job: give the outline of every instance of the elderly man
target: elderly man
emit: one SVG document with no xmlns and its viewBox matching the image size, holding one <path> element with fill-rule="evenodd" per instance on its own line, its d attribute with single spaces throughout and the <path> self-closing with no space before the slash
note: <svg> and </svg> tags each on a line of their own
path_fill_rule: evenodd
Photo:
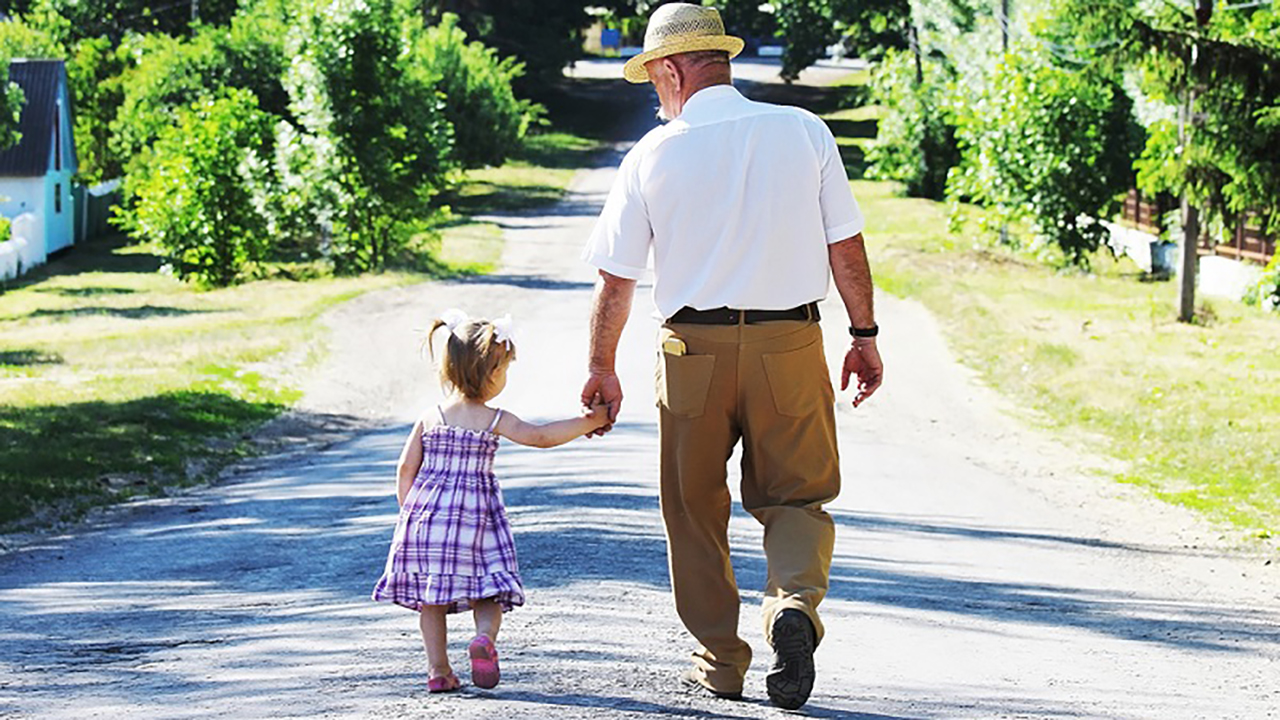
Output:
<svg viewBox="0 0 1280 720">
<path fill-rule="evenodd" d="M 731 86 L 730 59 L 743 49 L 743 40 L 726 35 L 717 10 L 676 2 L 659 7 L 650 19 L 643 53 L 628 61 L 623 72 L 630 82 L 653 82 L 666 123 L 647 134 L 626 156 L 583 256 L 600 271 L 592 308 L 589 375 L 582 394 L 583 403 L 603 398 L 615 420 L 623 399 L 614 359 L 636 285 L 653 254 L 655 304 L 664 321 L 658 339 L 657 395 L 659 400 L 661 460 L 660 494 L 677 612 L 699 644 L 685 682 L 721 697 L 740 698 L 752 651 L 737 633 L 740 599 L 729 556 L 727 532 L 731 501 L 725 466 L 739 440 L 743 443 L 741 496 L 744 508 L 763 524 L 768 578 L 763 607 L 765 632 L 775 657 L 765 685 L 773 704 L 795 709 L 807 702 L 815 677 L 813 653 L 824 632 L 816 608 L 827 592 L 835 525 L 822 506 L 837 497 L 840 487 L 833 391 L 823 349 L 817 306 L 833 278 L 848 314 L 852 343 L 843 362 L 842 390 L 856 374 L 859 390 L 855 407 L 872 394 L 881 382 L 882 364 L 876 347 L 871 278 L 862 238 L 863 217 L 849 187 L 835 139 L 820 118 L 800 109 L 747 101 Z"/>
</svg>

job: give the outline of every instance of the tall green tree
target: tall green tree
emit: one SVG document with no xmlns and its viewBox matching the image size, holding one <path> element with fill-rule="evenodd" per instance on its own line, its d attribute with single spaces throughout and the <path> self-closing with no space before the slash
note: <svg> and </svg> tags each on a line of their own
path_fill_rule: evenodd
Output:
<svg viewBox="0 0 1280 720">
<path fill-rule="evenodd" d="M 502 0 L 416 0 L 417 8 L 429 24 L 439 23 L 447 12 L 459 16 L 458 25 L 470 36 L 493 48 L 502 56 L 516 57 L 527 66 L 529 79 L 544 82 L 558 78 L 563 67 L 581 55 L 582 29 L 588 25 L 591 18 L 586 12 L 587 6 L 617 6 L 617 2 L 585 2 L 581 0 L 541 0 L 537 2 Z"/>
<path fill-rule="evenodd" d="M 443 110 L 443 97 L 428 79 L 412 69 L 413 53 L 406 52 L 406 33 L 421 32 L 421 19 L 403 12 L 403 6 L 392 0 L 303 0 L 301 12 L 289 35 L 289 55 L 294 58 L 285 77 L 291 106 L 305 133 L 292 133 L 286 154 L 294 159 L 284 164 L 299 168 L 302 176 L 336 191 L 336 208 L 329 217 L 332 224 L 331 254 L 339 271 L 361 271 L 383 267 L 408 236 L 407 222 L 426 213 L 428 199 L 437 191 L 449 169 L 452 130 Z"/>
<path fill-rule="evenodd" d="M 1122 87 L 1095 69 L 1059 65 L 1043 48 L 1031 41 L 1007 54 L 973 102 L 955 106 L 962 161 L 950 175 L 949 190 L 954 195 L 991 207 L 1006 221 L 1027 219 L 1045 244 L 1060 249 L 1068 263 L 1084 265 L 1110 232 L 1095 219 L 1113 216 L 1118 209 L 1118 197 L 1133 185 L 1133 164 L 1143 136 L 1133 117 L 1132 104 Z"/>
<path fill-rule="evenodd" d="M 1138 70 L 1143 92 L 1151 99 L 1177 108 L 1187 90 L 1194 90 L 1196 118 L 1188 151 L 1171 122 L 1155 124 L 1138 167 L 1138 178 L 1145 188 L 1187 195 L 1230 225 L 1246 209 L 1260 210 L 1267 225 L 1280 228 L 1280 84 L 1280 13 L 1268 6 L 1226 10 L 1212 14 L 1212 21 L 1203 27 L 1197 22 L 1191 2 L 1149 6 L 1117 0 L 1062 0 L 1050 33 L 1079 62 L 1095 64 L 1115 72 Z"/>
<path fill-rule="evenodd" d="M 256 97 L 245 89 L 229 89 L 223 97 L 201 99 L 179 110 L 174 123 L 160 131 L 152 163 L 135 170 L 134 185 L 136 201 L 119 216 L 121 225 L 133 234 L 157 242 L 177 276 L 222 287 L 238 281 L 266 252 L 265 219 L 252 201 L 254 158 L 264 155 L 270 136 L 270 117 L 258 110 Z"/>
<path fill-rule="evenodd" d="M 523 74 L 524 66 L 511 57 L 499 58 L 494 50 L 474 41 L 468 42 L 466 33 L 457 26 L 457 16 L 447 13 L 437 25 L 411 33 L 413 61 L 409 69 L 423 85 L 433 85 L 444 97 L 443 113 L 453 128 L 454 138 L 452 157 L 464 167 L 472 168 L 500 164 L 518 149 L 530 124 L 538 115 L 540 108 L 515 96 L 512 83 Z"/>
<path fill-rule="evenodd" d="M 239 0 L 171 0 L 167 2 L 156 2 L 152 0 L 35 0 L 26 11 L 47 8 L 70 21 L 71 39 L 105 36 L 117 43 L 130 33 L 162 33 L 172 35 L 190 35 L 198 24 L 219 25 L 227 23 L 236 13 L 240 5 Z"/>
<path fill-rule="evenodd" d="M 203 27 L 190 39 L 155 33 L 144 36 L 126 45 L 139 60 L 124 72 L 120 80 L 119 108 L 111 122 L 109 143 L 112 160 L 130 172 L 150 162 L 150 148 L 162 130 L 171 125 L 178 110 L 204 97 L 221 95 L 228 88 L 243 88 L 253 93 L 263 111 L 276 116 L 289 116 L 289 97 L 281 80 L 288 64 L 285 54 L 286 25 L 280 19 L 267 14 L 247 13 L 236 17 L 228 27 Z"/>
</svg>

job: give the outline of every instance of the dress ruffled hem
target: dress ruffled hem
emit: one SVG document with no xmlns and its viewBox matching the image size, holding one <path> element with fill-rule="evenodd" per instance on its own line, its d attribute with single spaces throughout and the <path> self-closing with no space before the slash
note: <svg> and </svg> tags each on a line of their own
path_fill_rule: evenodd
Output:
<svg viewBox="0 0 1280 720">
<path fill-rule="evenodd" d="M 469 611 L 475 602 L 481 600 L 491 600 L 497 602 L 505 612 L 524 604 L 525 598 L 522 581 L 517 573 L 502 571 L 479 577 L 452 575 L 407 573 L 384 574 L 379 580 L 372 593 L 372 599 L 381 602 L 389 602 L 417 611 L 426 606 L 446 606 L 446 613 L 459 613 Z"/>
</svg>

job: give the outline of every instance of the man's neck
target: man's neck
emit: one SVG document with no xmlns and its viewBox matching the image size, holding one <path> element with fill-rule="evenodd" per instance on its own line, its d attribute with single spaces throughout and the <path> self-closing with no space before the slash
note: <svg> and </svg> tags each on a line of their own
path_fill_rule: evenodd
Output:
<svg viewBox="0 0 1280 720">
<path fill-rule="evenodd" d="M 719 77 L 708 77 L 706 78 L 700 78 L 690 81 L 682 100 L 682 106 L 695 94 L 704 89 L 720 85 L 731 85 L 730 79 Z"/>
</svg>

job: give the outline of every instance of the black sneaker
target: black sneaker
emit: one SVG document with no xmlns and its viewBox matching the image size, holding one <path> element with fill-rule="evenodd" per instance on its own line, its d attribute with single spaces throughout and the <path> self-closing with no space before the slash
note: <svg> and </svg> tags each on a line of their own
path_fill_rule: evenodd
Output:
<svg viewBox="0 0 1280 720">
<path fill-rule="evenodd" d="M 816 641 L 815 631 L 809 618 L 800 610 L 788 609 L 781 612 L 775 617 L 772 627 L 772 641 L 774 652 L 773 666 L 766 676 L 766 685 L 769 698 L 775 706 L 792 710 L 797 709 L 804 705 L 812 691 L 816 674 L 813 658 Z"/>
<path fill-rule="evenodd" d="M 721 699 L 736 701 L 742 701 L 742 692 L 724 692 L 718 691 L 704 684 L 697 676 L 696 672 L 692 669 L 688 669 L 681 674 L 680 681 L 684 688 L 697 694 L 709 696 Z"/>
</svg>

